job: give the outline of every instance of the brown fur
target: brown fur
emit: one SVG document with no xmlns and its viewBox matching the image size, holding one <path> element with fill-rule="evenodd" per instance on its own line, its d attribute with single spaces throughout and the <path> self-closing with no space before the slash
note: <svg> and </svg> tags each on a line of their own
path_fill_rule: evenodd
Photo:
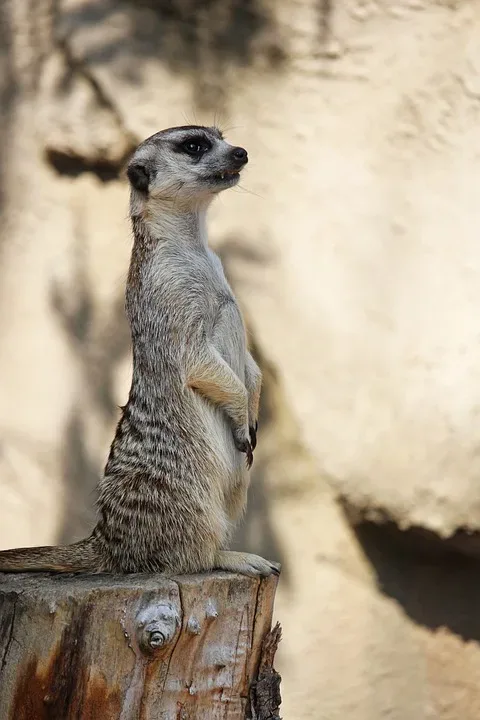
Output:
<svg viewBox="0 0 480 720">
<path fill-rule="evenodd" d="M 248 484 L 245 457 L 249 466 L 255 444 L 261 375 L 246 346 L 245 330 L 241 314 L 217 256 L 207 247 L 204 215 L 215 194 L 235 184 L 246 159 L 245 150 L 230 147 L 215 128 L 181 127 L 157 133 L 139 146 L 129 165 L 128 173 L 131 184 L 131 213 L 134 243 L 127 284 L 126 309 L 132 333 L 133 375 L 129 397 L 117 427 L 103 478 L 99 482 L 98 521 L 91 537 L 70 546 L 11 550 L 0 553 L 0 571 L 45 570 L 60 572 L 194 572 L 216 568 L 262 575 L 277 571 L 273 564 L 255 555 L 225 550 L 234 526 L 245 507 Z"/>
</svg>

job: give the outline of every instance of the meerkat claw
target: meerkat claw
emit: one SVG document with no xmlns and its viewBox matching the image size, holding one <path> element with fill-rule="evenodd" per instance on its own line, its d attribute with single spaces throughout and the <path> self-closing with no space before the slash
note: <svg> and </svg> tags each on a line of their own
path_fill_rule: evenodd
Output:
<svg viewBox="0 0 480 720">
<path fill-rule="evenodd" d="M 246 454 L 246 466 L 249 471 L 253 463 L 253 449 L 251 444 L 249 441 L 245 441 L 245 449 L 241 451 Z"/>
<path fill-rule="evenodd" d="M 250 442 L 253 452 L 256 448 L 257 444 L 257 438 L 258 422 L 255 422 L 255 424 L 249 427 L 250 438 Z"/>
<path fill-rule="evenodd" d="M 272 574 L 278 576 L 281 569 L 280 565 L 254 554 L 231 551 L 220 551 L 217 558 L 215 568 L 232 572 L 236 572 L 253 577 L 267 577 Z"/>
<path fill-rule="evenodd" d="M 253 463 L 253 451 L 251 443 L 249 440 L 239 440 L 236 438 L 234 438 L 235 446 L 237 450 L 245 454 L 246 454 L 246 459 L 247 469 L 250 469 Z"/>
</svg>

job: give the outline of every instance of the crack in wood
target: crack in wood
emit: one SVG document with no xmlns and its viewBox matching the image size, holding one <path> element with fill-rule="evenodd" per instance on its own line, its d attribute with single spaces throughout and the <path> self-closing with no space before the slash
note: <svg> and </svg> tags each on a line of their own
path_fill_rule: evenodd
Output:
<svg viewBox="0 0 480 720">
<path fill-rule="evenodd" d="M 273 667 L 274 658 L 281 638 L 281 625 L 277 622 L 275 626 L 266 636 L 262 644 L 262 650 L 257 679 L 251 686 L 251 715 L 254 720 L 282 720 L 278 714 L 281 702 L 280 686 L 281 678 L 279 674 Z"/>
<path fill-rule="evenodd" d="M 2 596 L 8 598 L 12 594 L 13 605 L 11 615 L 10 627 L 9 627 L 7 640 L 0 665 L 0 674 L 2 674 L 7 661 L 7 656 L 10 649 L 11 644 L 13 640 L 13 634 L 16 615 L 17 600 L 18 600 L 17 596 L 14 593 Z"/>
<path fill-rule="evenodd" d="M 162 698 L 165 690 L 165 686 L 167 681 L 171 663 L 173 657 L 181 636 L 182 632 L 184 617 L 184 607 L 182 597 L 182 593 L 180 585 L 176 583 L 178 590 L 178 595 L 180 607 L 180 620 L 177 637 L 175 643 L 169 656 L 166 665 L 166 669 L 160 693 Z"/>
</svg>

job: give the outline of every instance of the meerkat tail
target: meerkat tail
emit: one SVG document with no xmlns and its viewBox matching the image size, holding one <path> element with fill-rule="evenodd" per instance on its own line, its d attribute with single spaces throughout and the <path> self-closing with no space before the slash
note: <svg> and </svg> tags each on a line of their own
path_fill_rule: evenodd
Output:
<svg viewBox="0 0 480 720">
<path fill-rule="evenodd" d="M 87 538 L 71 545 L 63 546 L 50 546 L 13 549 L 0 552 L 0 572 L 56 572 L 60 573 L 93 572 L 98 572 L 101 565 L 98 551 L 92 538 Z"/>
</svg>

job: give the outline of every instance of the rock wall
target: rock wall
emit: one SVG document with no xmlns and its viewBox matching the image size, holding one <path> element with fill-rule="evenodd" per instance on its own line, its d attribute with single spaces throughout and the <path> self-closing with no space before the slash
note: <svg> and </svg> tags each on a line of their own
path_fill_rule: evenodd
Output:
<svg viewBox="0 0 480 720">
<path fill-rule="evenodd" d="M 74 540 L 91 528 L 94 489 L 130 379 L 130 346 L 122 308 L 130 244 L 123 164 L 136 142 L 162 127 L 194 121 L 221 124 L 231 140 L 247 146 L 251 159 L 242 187 L 223 196 L 211 212 L 211 236 L 242 303 L 265 375 L 260 442 L 256 455 L 248 516 L 235 543 L 283 562 L 284 570 L 276 609 L 285 631 L 280 661 L 283 677 L 284 717 L 293 720 L 476 720 L 480 717 L 479 528 L 480 288 L 479 211 L 480 15 L 473 0 L 3 0 L 0 28 L 0 483 L 0 547 Z"/>
</svg>

